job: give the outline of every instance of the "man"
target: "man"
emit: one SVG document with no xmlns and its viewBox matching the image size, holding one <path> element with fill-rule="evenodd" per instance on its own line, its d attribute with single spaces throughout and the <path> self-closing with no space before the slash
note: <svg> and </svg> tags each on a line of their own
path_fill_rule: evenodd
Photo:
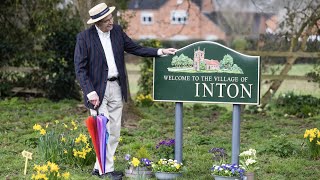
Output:
<svg viewBox="0 0 320 180">
<path fill-rule="evenodd" d="M 113 157 L 117 147 L 120 135 L 121 121 L 123 104 L 123 100 L 127 100 L 127 89 L 124 56 L 124 51 L 135 55 L 147 57 L 174 54 L 177 50 L 172 48 L 164 49 L 158 49 L 140 46 L 131 40 L 122 29 L 119 25 L 113 24 L 113 18 L 112 13 L 116 7 L 109 7 L 104 3 L 100 3 L 89 10 L 90 18 L 87 23 L 94 25 L 77 35 L 77 43 L 76 43 L 74 59 L 76 75 L 84 95 L 85 105 L 89 108 L 92 115 L 96 115 L 96 109 L 100 113 L 105 115 L 109 120 L 107 127 L 109 134 L 109 138 L 106 153 L 106 174 L 102 175 L 97 161 L 91 174 L 101 176 L 106 176 L 112 179 L 121 179 L 121 173 L 114 172 L 114 166 Z"/>
</svg>

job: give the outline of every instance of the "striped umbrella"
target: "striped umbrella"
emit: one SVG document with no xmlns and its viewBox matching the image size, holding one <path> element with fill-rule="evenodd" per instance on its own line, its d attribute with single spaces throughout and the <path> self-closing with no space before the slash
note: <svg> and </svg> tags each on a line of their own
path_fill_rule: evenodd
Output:
<svg viewBox="0 0 320 180">
<path fill-rule="evenodd" d="M 88 129 L 96 154 L 97 159 L 99 163 L 100 171 L 103 175 L 105 173 L 106 169 L 106 155 L 106 146 L 109 136 L 106 126 L 109 120 L 102 114 L 101 114 L 97 116 L 89 116 L 86 120 L 87 129 Z"/>
</svg>

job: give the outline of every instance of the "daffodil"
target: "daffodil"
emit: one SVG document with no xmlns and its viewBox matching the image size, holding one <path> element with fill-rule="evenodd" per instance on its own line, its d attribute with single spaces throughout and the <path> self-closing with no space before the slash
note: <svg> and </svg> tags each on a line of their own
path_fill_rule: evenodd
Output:
<svg viewBox="0 0 320 180">
<path fill-rule="evenodd" d="M 40 132 L 41 135 L 45 135 L 46 134 L 46 130 L 45 129 L 41 129 Z"/>
<path fill-rule="evenodd" d="M 58 165 L 54 163 L 50 163 L 50 165 L 48 162 L 48 166 L 50 167 L 50 172 L 58 172 L 59 168 L 59 166 Z"/>
<path fill-rule="evenodd" d="M 33 127 L 34 130 L 36 131 L 40 131 L 42 129 L 41 125 L 37 124 L 36 123 Z"/>
<path fill-rule="evenodd" d="M 66 172 L 62 174 L 62 177 L 65 179 L 69 179 L 70 175 L 70 173 L 68 172 Z"/>
</svg>

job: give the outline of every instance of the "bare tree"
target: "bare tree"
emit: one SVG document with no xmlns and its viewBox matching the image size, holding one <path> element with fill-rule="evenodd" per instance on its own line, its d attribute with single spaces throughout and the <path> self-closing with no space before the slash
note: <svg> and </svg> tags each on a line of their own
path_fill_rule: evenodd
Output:
<svg viewBox="0 0 320 180">
<path fill-rule="evenodd" d="M 305 51 L 306 43 L 311 31 L 311 29 L 315 27 L 319 29 L 317 23 L 320 19 L 320 0 L 306 0 L 302 1 L 298 0 L 283 0 L 279 6 L 283 5 L 284 9 L 282 12 L 284 15 L 278 31 L 279 34 L 289 34 L 290 42 L 291 42 L 290 46 L 289 51 L 293 53 L 296 51 Z M 266 103 L 271 98 L 272 94 L 278 90 L 282 83 L 284 79 L 280 79 L 273 81 L 267 92 L 263 95 L 262 99 L 262 103 Z M 286 62 L 285 67 L 281 70 L 280 75 L 287 75 L 290 70 L 295 62 L 297 58 L 289 57 Z M 301 46 L 298 48 L 297 46 L 299 41 L 301 41 Z"/>
<path fill-rule="evenodd" d="M 306 42 L 310 34 L 316 27 L 319 32 L 319 26 L 317 26 L 317 22 L 319 22 L 320 16 L 320 0 L 280 0 L 240 0 L 236 1 L 228 0 L 212 0 L 212 4 L 214 5 L 218 24 L 226 31 L 229 38 L 229 43 L 234 37 L 241 36 L 245 36 L 252 33 L 250 25 L 253 21 L 252 17 L 247 14 L 254 11 L 263 14 L 273 13 L 277 14 L 280 22 L 278 30 L 274 33 L 278 36 L 283 36 L 290 45 L 288 51 L 293 53 L 296 51 L 306 51 Z M 262 96 L 262 103 L 266 103 L 271 98 L 272 94 L 278 90 L 284 79 L 280 79 L 272 82 L 267 92 Z M 280 75 L 287 75 L 297 58 L 289 57 L 283 69 L 281 70 Z"/>
</svg>

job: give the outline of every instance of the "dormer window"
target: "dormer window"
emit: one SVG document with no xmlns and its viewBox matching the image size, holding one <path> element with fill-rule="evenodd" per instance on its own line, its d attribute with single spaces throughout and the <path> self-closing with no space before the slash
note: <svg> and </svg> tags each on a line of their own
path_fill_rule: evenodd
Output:
<svg viewBox="0 0 320 180">
<path fill-rule="evenodd" d="M 184 10 L 173 10 L 175 11 L 171 11 L 171 24 L 185 24 L 187 23 L 188 15 L 186 11 Z"/>
<path fill-rule="evenodd" d="M 141 23 L 144 24 L 153 24 L 153 13 L 149 12 L 141 12 Z"/>
</svg>

